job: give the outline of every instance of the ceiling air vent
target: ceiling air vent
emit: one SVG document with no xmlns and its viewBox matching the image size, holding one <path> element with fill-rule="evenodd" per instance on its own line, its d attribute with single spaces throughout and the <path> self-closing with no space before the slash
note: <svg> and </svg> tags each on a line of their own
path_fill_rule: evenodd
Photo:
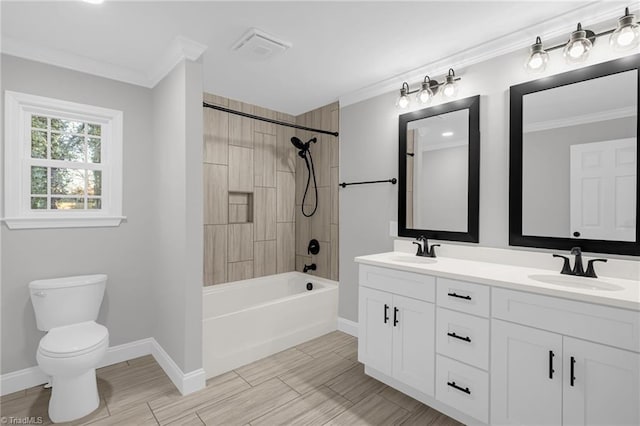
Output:
<svg viewBox="0 0 640 426">
<path fill-rule="evenodd" d="M 291 43 L 278 39 L 258 29 L 251 28 L 233 45 L 232 50 L 237 51 L 249 58 L 257 60 L 265 60 L 270 58 L 285 51 L 293 45 Z"/>
</svg>

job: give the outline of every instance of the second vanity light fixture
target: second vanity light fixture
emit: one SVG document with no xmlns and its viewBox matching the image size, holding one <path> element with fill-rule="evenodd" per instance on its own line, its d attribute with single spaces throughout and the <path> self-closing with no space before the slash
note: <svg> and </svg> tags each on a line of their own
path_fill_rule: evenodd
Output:
<svg viewBox="0 0 640 426">
<path fill-rule="evenodd" d="M 439 82 L 430 78 L 427 74 L 424 78 L 420 88 L 411 91 L 407 82 L 404 82 L 400 91 L 400 95 L 396 103 L 396 106 L 401 109 L 407 108 L 411 103 L 409 95 L 416 93 L 416 101 L 420 104 L 428 104 L 432 100 L 436 93 L 441 92 L 443 97 L 448 98 L 453 98 L 457 96 L 458 92 L 458 82 L 461 78 L 456 76 L 454 71 L 451 67 L 443 82 Z"/>
<path fill-rule="evenodd" d="M 563 48 L 563 55 L 567 63 L 572 64 L 580 63 L 586 61 L 590 51 L 597 38 L 606 35 L 611 34 L 609 41 L 611 48 L 615 51 L 625 51 L 637 48 L 640 43 L 640 27 L 636 21 L 635 15 L 629 13 L 629 8 L 625 8 L 625 15 L 619 18 L 617 28 L 602 32 L 597 34 L 590 30 L 583 29 L 580 23 L 577 24 L 577 29 L 571 33 L 569 41 L 566 43 L 544 49 L 541 38 L 537 36 L 535 42 L 530 48 L 530 52 L 524 67 L 531 72 L 542 72 L 546 67 L 549 57 L 548 52 L 557 49 Z"/>
</svg>

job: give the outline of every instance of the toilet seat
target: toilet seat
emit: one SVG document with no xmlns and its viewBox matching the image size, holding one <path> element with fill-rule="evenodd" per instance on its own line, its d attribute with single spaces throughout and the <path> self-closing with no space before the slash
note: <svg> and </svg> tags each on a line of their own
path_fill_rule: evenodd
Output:
<svg viewBox="0 0 640 426">
<path fill-rule="evenodd" d="M 82 355 L 93 351 L 103 346 L 108 344 L 108 328 L 91 321 L 60 327 L 51 328 L 48 333 L 41 339 L 38 350 L 42 355 L 53 358 L 67 358 Z"/>
</svg>

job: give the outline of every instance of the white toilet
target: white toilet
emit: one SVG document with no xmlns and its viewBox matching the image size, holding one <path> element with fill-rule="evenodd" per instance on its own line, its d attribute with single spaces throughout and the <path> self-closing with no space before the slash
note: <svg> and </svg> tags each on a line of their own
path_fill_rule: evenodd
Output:
<svg viewBox="0 0 640 426">
<path fill-rule="evenodd" d="M 106 353 L 109 337 L 107 328 L 95 322 L 102 302 L 107 279 L 107 275 L 101 274 L 32 281 L 29 285 L 30 294 L 35 313 L 38 329 L 49 332 L 40 340 L 37 355 L 37 362 L 44 373 L 52 377 L 52 392 L 48 410 L 49 416 L 53 422 L 65 422 L 80 418 L 94 411 L 99 405 L 95 368 Z"/>
</svg>

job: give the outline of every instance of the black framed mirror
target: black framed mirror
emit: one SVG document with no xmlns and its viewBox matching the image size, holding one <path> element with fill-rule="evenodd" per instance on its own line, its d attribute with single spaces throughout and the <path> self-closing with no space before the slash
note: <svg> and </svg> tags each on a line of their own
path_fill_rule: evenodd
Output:
<svg viewBox="0 0 640 426">
<path fill-rule="evenodd" d="M 577 245 L 585 251 L 601 253 L 640 255 L 639 201 L 638 192 L 640 185 L 637 156 L 639 131 L 638 120 L 638 107 L 640 54 L 618 59 L 510 87 L 510 156 L 509 245 L 568 250 Z"/>
<path fill-rule="evenodd" d="M 480 150 L 479 109 L 480 96 L 474 96 L 400 115 L 399 120 L 399 185 L 398 208 L 398 236 L 417 237 L 421 235 L 434 239 L 477 243 L 479 239 L 479 184 Z"/>
</svg>

